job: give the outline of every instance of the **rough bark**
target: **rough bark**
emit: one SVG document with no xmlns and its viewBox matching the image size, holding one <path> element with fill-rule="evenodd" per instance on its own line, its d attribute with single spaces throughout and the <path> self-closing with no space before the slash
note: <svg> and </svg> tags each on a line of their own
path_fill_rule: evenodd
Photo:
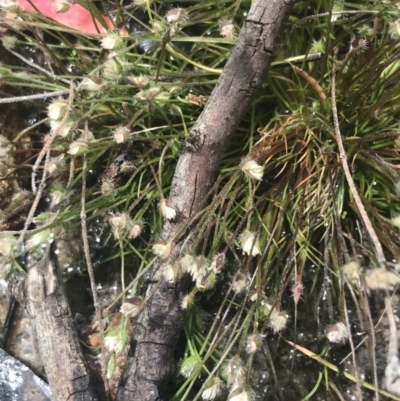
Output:
<svg viewBox="0 0 400 401">
<path fill-rule="evenodd" d="M 244 24 L 230 58 L 203 112 L 191 131 L 185 143 L 185 149 L 178 161 L 170 195 L 178 214 L 176 220 L 163 226 L 162 239 L 172 239 L 197 211 L 213 182 L 221 157 L 231 137 L 247 109 L 270 66 L 278 36 L 295 0 L 257 0 L 253 5 Z M 148 302 L 135 327 L 135 335 L 131 342 L 127 365 L 121 380 L 116 401 L 152 401 L 169 399 L 168 384 L 174 371 L 174 350 L 183 322 L 183 314 L 179 305 L 179 299 L 186 286 L 182 280 L 176 286 L 163 282 L 159 286 L 160 272 L 154 274 L 154 282 L 148 287 L 147 294 Z"/>
<path fill-rule="evenodd" d="M 26 310 L 31 320 L 45 368 L 47 378 L 52 392 L 54 401 L 97 401 L 98 397 L 95 392 L 87 369 L 85 365 L 83 354 L 79 343 L 71 313 L 57 265 L 49 256 L 49 246 L 45 257 L 31 266 L 27 274 L 17 275 L 10 280 L 9 287 L 10 292 Z"/>
</svg>

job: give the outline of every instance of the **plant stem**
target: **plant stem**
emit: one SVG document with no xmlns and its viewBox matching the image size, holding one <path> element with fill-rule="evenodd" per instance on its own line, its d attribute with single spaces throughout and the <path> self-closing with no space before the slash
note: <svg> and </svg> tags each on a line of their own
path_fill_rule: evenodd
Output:
<svg viewBox="0 0 400 401">
<path fill-rule="evenodd" d="M 372 241 L 375 251 L 376 258 L 379 265 L 384 265 L 386 261 L 381 244 L 369 218 L 364 207 L 353 179 L 350 170 L 348 163 L 345 149 L 343 143 L 340 130 L 338 117 L 336 97 L 336 67 L 332 74 L 332 110 L 335 134 L 339 150 L 339 155 L 341 162 L 349 187 L 366 229 Z M 335 53 L 334 61 L 336 61 L 337 49 Z"/>
</svg>

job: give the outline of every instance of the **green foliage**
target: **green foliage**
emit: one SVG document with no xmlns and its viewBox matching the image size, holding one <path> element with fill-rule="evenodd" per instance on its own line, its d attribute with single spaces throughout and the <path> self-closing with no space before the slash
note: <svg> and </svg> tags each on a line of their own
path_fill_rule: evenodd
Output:
<svg viewBox="0 0 400 401">
<path fill-rule="evenodd" d="M 186 379 L 177 391 L 175 400 L 196 399 L 214 383 L 220 384 L 220 377 L 246 394 L 255 383 L 251 376 L 257 368 L 254 352 L 270 357 L 268 344 L 278 340 L 278 331 L 289 339 L 296 338 L 297 326 L 311 334 L 314 320 L 318 326 L 316 340 L 309 340 L 303 346 L 316 349 L 322 345 L 324 325 L 346 320 L 344 308 L 354 307 L 355 330 L 369 330 L 368 309 L 362 297 L 362 289 L 347 286 L 340 267 L 354 259 L 365 267 L 378 265 L 362 218 L 344 175 L 333 123 L 331 92 L 333 72 L 337 68 L 336 93 L 340 129 L 353 179 L 388 261 L 398 261 L 400 257 L 400 234 L 390 221 L 400 213 L 398 160 L 400 147 L 398 114 L 400 76 L 398 42 L 399 13 L 396 4 L 369 2 L 331 4 L 326 1 L 299 1 L 296 5 L 278 48 L 276 61 L 283 62 L 289 57 L 304 56 L 302 65 L 276 63 L 237 131 L 220 164 L 220 171 L 206 203 L 187 235 L 196 240 L 191 252 L 198 256 L 195 268 L 188 269 L 195 282 L 187 300 L 186 349 L 179 373 Z M 21 95 L 30 95 L 33 90 L 48 91 L 68 90 L 70 79 L 77 83 L 72 108 L 63 107 L 51 128 L 61 130 L 52 145 L 54 170 L 46 189 L 47 193 L 61 192 L 59 212 L 46 227 L 48 216 L 37 216 L 44 230 L 76 221 L 80 212 L 80 198 L 69 191 L 79 186 L 82 178 L 82 153 L 87 155 L 87 168 L 100 172 L 98 182 L 87 190 L 86 210 L 90 218 L 115 219 L 124 216 L 124 226 L 110 221 L 108 232 L 114 227 L 114 242 L 119 244 L 112 258 L 120 258 L 122 273 L 126 257 L 138 261 L 137 278 L 130 286 L 136 294 L 147 264 L 154 260 L 147 245 L 158 238 L 162 225 L 159 202 L 168 198 L 171 182 L 183 143 L 212 90 L 232 48 L 234 39 L 222 38 L 219 33 L 221 21 L 232 20 L 237 31 L 242 24 L 249 2 L 204 1 L 191 6 L 184 18 L 172 23 L 148 1 L 144 13 L 148 13 L 147 24 L 130 10 L 125 11 L 141 28 L 126 37 L 113 33 L 101 43 L 82 36 L 67 34 L 57 26 L 38 17 L 37 26 L 44 31 L 45 41 L 25 31 L 15 31 L 4 39 L 5 46 L 15 52 L 25 47 L 44 53 L 54 73 L 28 66 L 1 65 L 1 80 Z M 214 305 L 210 307 L 206 292 L 198 297 L 200 268 L 207 269 Z M 126 149 L 136 156 L 112 172 L 113 161 Z M 309 370 L 317 385 L 306 385 L 310 396 L 321 390 L 322 377 L 315 369 Z M 212 260 L 220 253 L 227 257 L 224 266 L 214 266 Z M 215 316 L 213 322 L 203 316 L 196 302 Z M 282 357 L 291 349 L 281 340 L 278 356 Z M 136 223 L 143 238 L 130 236 Z M 315 61 L 306 61 L 306 55 L 322 53 Z M 115 355 L 109 361 L 109 376 L 115 368 Z M 222 367 L 233 361 L 234 370 L 229 374 Z M 174 242 L 186 241 L 181 232 Z M 69 118 L 58 126 L 66 112 Z"/>
</svg>

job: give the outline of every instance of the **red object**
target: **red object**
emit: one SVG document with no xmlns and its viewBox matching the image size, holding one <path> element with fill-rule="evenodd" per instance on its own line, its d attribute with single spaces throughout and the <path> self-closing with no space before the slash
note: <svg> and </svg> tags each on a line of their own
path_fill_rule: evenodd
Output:
<svg viewBox="0 0 400 401">
<path fill-rule="evenodd" d="M 96 26 L 91 14 L 88 10 L 77 4 L 72 4 L 69 10 L 63 13 L 57 13 L 54 8 L 52 0 L 31 0 L 31 2 L 43 15 L 64 25 L 82 32 L 92 34 L 106 34 L 107 30 L 102 26 L 100 22 L 96 21 Z M 18 0 L 18 4 L 23 10 L 34 13 L 37 12 L 27 0 Z M 104 15 L 103 18 L 110 30 L 114 29 L 114 24 L 110 18 Z M 122 34 L 128 34 L 124 28 L 120 30 Z"/>
</svg>

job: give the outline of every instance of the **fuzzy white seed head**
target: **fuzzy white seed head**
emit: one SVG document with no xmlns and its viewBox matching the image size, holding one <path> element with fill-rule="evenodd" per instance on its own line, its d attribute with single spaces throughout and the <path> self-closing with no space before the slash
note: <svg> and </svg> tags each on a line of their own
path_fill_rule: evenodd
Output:
<svg viewBox="0 0 400 401">
<path fill-rule="evenodd" d="M 255 302 L 259 299 L 259 290 L 256 288 L 252 288 L 254 289 L 251 289 L 249 293 L 249 297 L 250 301 Z"/>
<path fill-rule="evenodd" d="M 211 263 L 210 268 L 215 274 L 219 274 L 221 271 L 225 262 L 225 254 L 223 253 L 218 253 L 213 259 Z"/>
<path fill-rule="evenodd" d="M 125 316 L 129 318 L 133 318 L 138 316 L 140 313 L 142 309 L 142 301 L 141 297 L 135 297 L 131 298 L 126 298 L 124 302 L 122 304 L 120 308 L 120 312 Z"/>
<path fill-rule="evenodd" d="M 15 11 L 20 8 L 17 0 L 0 0 L 0 7 L 3 8 L 8 11 Z"/>
<path fill-rule="evenodd" d="M 73 156 L 84 154 L 87 150 L 88 148 L 88 144 L 86 141 L 80 140 L 78 140 L 73 142 L 69 145 L 69 149 L 67 153 Z"/>
<path fill-rule="evenodd" d="M 49 174 L 53 174 L 62 170 L 65 168 L 65 162 L 64 157 L 66 156 L 62 154 L 62 155 L 59 156 L 51 159 L 48 163 L 47 170 Z"/>
<path fill-rule="evenodd" d="M 160 92 L 160 88 L 158 87 L 154 87 L 147 89 L 143 89 L 139 91 L 136 95 L 136 97 L 138 100 L 150 102 L 154 101 L 157 96 Z"/>
<path fill-rule="evenodd" d="M 235 293 L 241 293 L 246 289 L 247 285 L 247 277 L 246 275 L 242 273 L 238 273 L 236 276 L 235 280 L 233 282 L 232 287 Z"/>
<path fill-rule="evenodd" d="M 262 180 L 262 179 L 264 172 L 264 167 L 260 166 L 257 162 L 251 159 L 246 159 L 241 163 L 241 168 L 245 175 L 253 179 L 258 180 Z"/>
<path fill-rule="evenodd" d="M 263 311 L 265 315 L 266 316 L 268 316 L 270 314 L 273 307 L 273 301 L 269 298 L 265 296 L 264 295 L 261 301 L 261 306 Z"/>
<path fill-rule="evenodd" d="M 270 317 L 270 326 L 274 331 L 275 332 L 280 332 L 285 329 L 286 325 L 287 325 L 288 317 L 286 313 L 285 312 L 274 309 L 271 314 Z"/>
<path fill-rule="evenodd" d="M 118 144 L 120 144 L 126 141 L 130 133 L 130 129 L 128 127 L 122 126 L 117 128 L 116 128 L 113 134 L 115 142 Z"/>
<path fill-rule="evenodd" d="M 260 349 L 262 343 L 262 339 L 260 334 L 256 333 L 248 336 L 246 343 L 246 349 L 247 353 L 252 354 L 256 353 L 256 351 Z"/>
<path fill-rule="evenodd" d="M 200 291 L 206 291 L 212 289 L 215 285 L 216 281 L 216 277 L 215 273 L 211 272 L 208 272 L 204 275 L 198 275 L 198 276 L 196 280 L 196 288 Z"/>
<path fill-rule="evenodd" d="M 141 233 L 143 228 L 143 223 L 140 221 L 133 221 L 129 229 L 128 238 L 133 239 L 137 238 Z"/>
<path fill-rule="evenodd" d="M 48 113 L 47 113 L 49 118 L 54 121 L 58 121 L 62 119 L 64 116 L 68 106 L 66 101 L 64 100 L 54 100 L 48 107 Z"/>
<path fill-rule="evenodd" d="M 61 137 L 67 137 L 73 128 L 73 122 L 71 121 L 66 121 L 62 125 L 60 121 L 52 120 L 50 122 L 51 131 L 53 132 L 57 131 L 57 134 Z"/>
<path fill-rule="evenodd" d="M 126 233 L 130 220 L 129 215 L 126 213 L 117 213 L 119 214 L 114 214 L 108 219 L 113 231 L 115 239 L 120 239 Z"/>
<path fill-rule="evenodd" d="M 16 242 L 16 240 L 14 236 L 9 234 L 4 233 L 0 233 L 0 253 L 4 256 L 10 256 L 14 253 L 14 249 Z"/>
<path fill-rule="evenodd" d="M 170 283 L 175 283 L 179 277 L 180 273 L 179 266 L 175 264 L 171 263 L 167 263 L 162 266 L 162 270 L 163 276 L 165 280 L 166 281 Z"/>
<path fill-rule="evenodd" d="M 104 178 L 102 180 L 101 191 L 104 196 L 108 196 L 112 194 L 114 192 L 115 188 L 114 184 L 111 180 Z"/>
<path fill-rule="evenodd" d="M 63 13 L 67 12 L 70 8 L 72 4 L 71 1 L 67 0 L 53 0 L 52 5 L 53 3 L 53 7 L 57 14 L 58 13 Z"/>
<path fill-rule="evenodd" d="M 116 49 L 122 46 L 123 42 L 123 40 L 119 34 L 114 32 L 110 32 L 100 40 L 102 49 L 111 50 Z"/>
<path fill-rule="evenodd" d="M 198 270 L 202 273 L 204 272 L 204 274 L 210 270 L 210 263 L 208 259 L 203 255 L 199 255 L 201 256 L 197 256 L 195 260 L 197 265 Z"/>
<path fill-rule="evenodd" d="M 400 284 L 400 275 L 393 271 L 382 268 L 375 268 L 368 271 L 365 276 L 365 280 L 368 287 L 372 290 L 382 289 L 385 290 L 393 290 L 396 286 Z"/>
<path fill-rule="evenodd" d="M 137 76 L 132 76 L 128 77 L 129 81 L 131 82 L 137 87 L 141 89 L 146 88 L 148 85 L 150 81 L 148 77 L 141 75 Z"/>
<path fill-rule="evenodd" d="M 169 220 L 173 220 L 176 216 L 176 211 L 171 205 L 170 201 L 164 198 L 161 198 L 159 204 L 159 209 L 161 214 L 165 219 Z"/>
<path fill-rule="evenodd" d="M 355 284 L 359 281 L 362 271 L 361 267 L 358 262 L 354 261 L 352 261 L 342 266 L 342 270 L 344 274 L 344 275 L 348 282 Z"/>
<path fill-rule="evenodd" d="M 231 384 L 242 382 L 246 372 L 245 371 L 243 363 L 239 355 L 236 355 L 227 362 L 223 369 L 224 377 L 225 375 L 228 385 L 233 385 Z"/>
<path fill-rule="evenodd" d="M 256 241 L 255 235 L 247 229 L 241 234 L 240 241 L 243 252 L 249 255 L 255 256 L 261 253 L 260 252 L 258 241 Z"/>
<path fill-rule="evenodd" d="M 214 400 L 214 399 L 220 395 L 223 383 L 221 379 L 217 377 L 213 377 L 209 379 L 208 379 L 204 386 L 204 391 L 203 389 L 202 396 L 203 400 L 210 401 Z"/>
<path fill-rule="evenodd" d="M 166 241 L 162 240 L 157 240 L 159 241 L 155 241 L 152 247 L 154 254 L 161 258 L 163 260 L 167 260 L 170 256 L 172 252 L 173 248 L 173 243 L 171 242 Z"/>
<path fill-rule="evenodd" d="M 166 18 L 169 23 L 172 23 L 178 21 L 178 20 L 183 18 L 186 17 L 187 13 L 188 13 L 186 9 L 180 8 L 174 8 L 170 10 L 169 10 L 166 15 Z"/>
<path fill-rule="evenodd" d="M 92 76 L 88 77 L 84 77 L 79 86 L 79 89 L 91 92 L 97 92 L 107 86 L 107 84 L 102 81 L 99 77 Z"/>
<path fill-rule="evenodd" d="M 232 20 L 231 20 L 224 19 L 219 21 L 219 27 L 221 36 L 226 38 L 226 39 L 230 40 L 234 39 L 235 35 L 235 30 Z"/>
<path fill-rule="evenodd" d="M 345 324 L 341 322 L 339 322 L 328 326 L 326 330 L 326 335 L 329 341 L 333 343 L 343 343 L 348 339 L 349 335 L 347 328 Z"/>
<path fill-rule="evenodd" d="M 195 263 L 195 258 L 191 255 L 189 254 L 187 254 L 179 260 L 180 265 L 183 273 L 191 273 L 191 271 L 193 268 L 197 268 L 196 261 Z"/>
<path fill-rule="evenodd" d="M 193 281 L 200 283 L 201 286 L 202 281 L 207 277 L 208 273 L 208 271 L 206 267 L 200 264 L 196 261 L 196 263 L 192 265 L 191 264 L 191 268 L 189 272 L 191 274 Z"/>
<path fill-rule="evenodd" d="M 195 281 L 199 280 L 199 284 L 208 274 L 209 270 L 209 264 L 208 259 L 201 255 L 202 256 L 195 257 L 193 263 L 188 264 L 186 271 L 187 272 L 191 275 L 193 280 Z"/>
<path fill-rule="evenodd" d="M 252 396 L 250 391 L 247 391 L 240 386 L 234 386 L 229 394 L 227 401 L 250 401 L 252 400 Z"/>
<path fill-rule="evenodd" d="M 116 229 L 120 231 L 125 229 L 127 225 L 129 217 L 128 216 L 126 213 L 121 213 L 123 214 L 116 214 L 112 215 L 109 219 L 110 225 L 111 223 L 112 228 Z"/>
</svg>

